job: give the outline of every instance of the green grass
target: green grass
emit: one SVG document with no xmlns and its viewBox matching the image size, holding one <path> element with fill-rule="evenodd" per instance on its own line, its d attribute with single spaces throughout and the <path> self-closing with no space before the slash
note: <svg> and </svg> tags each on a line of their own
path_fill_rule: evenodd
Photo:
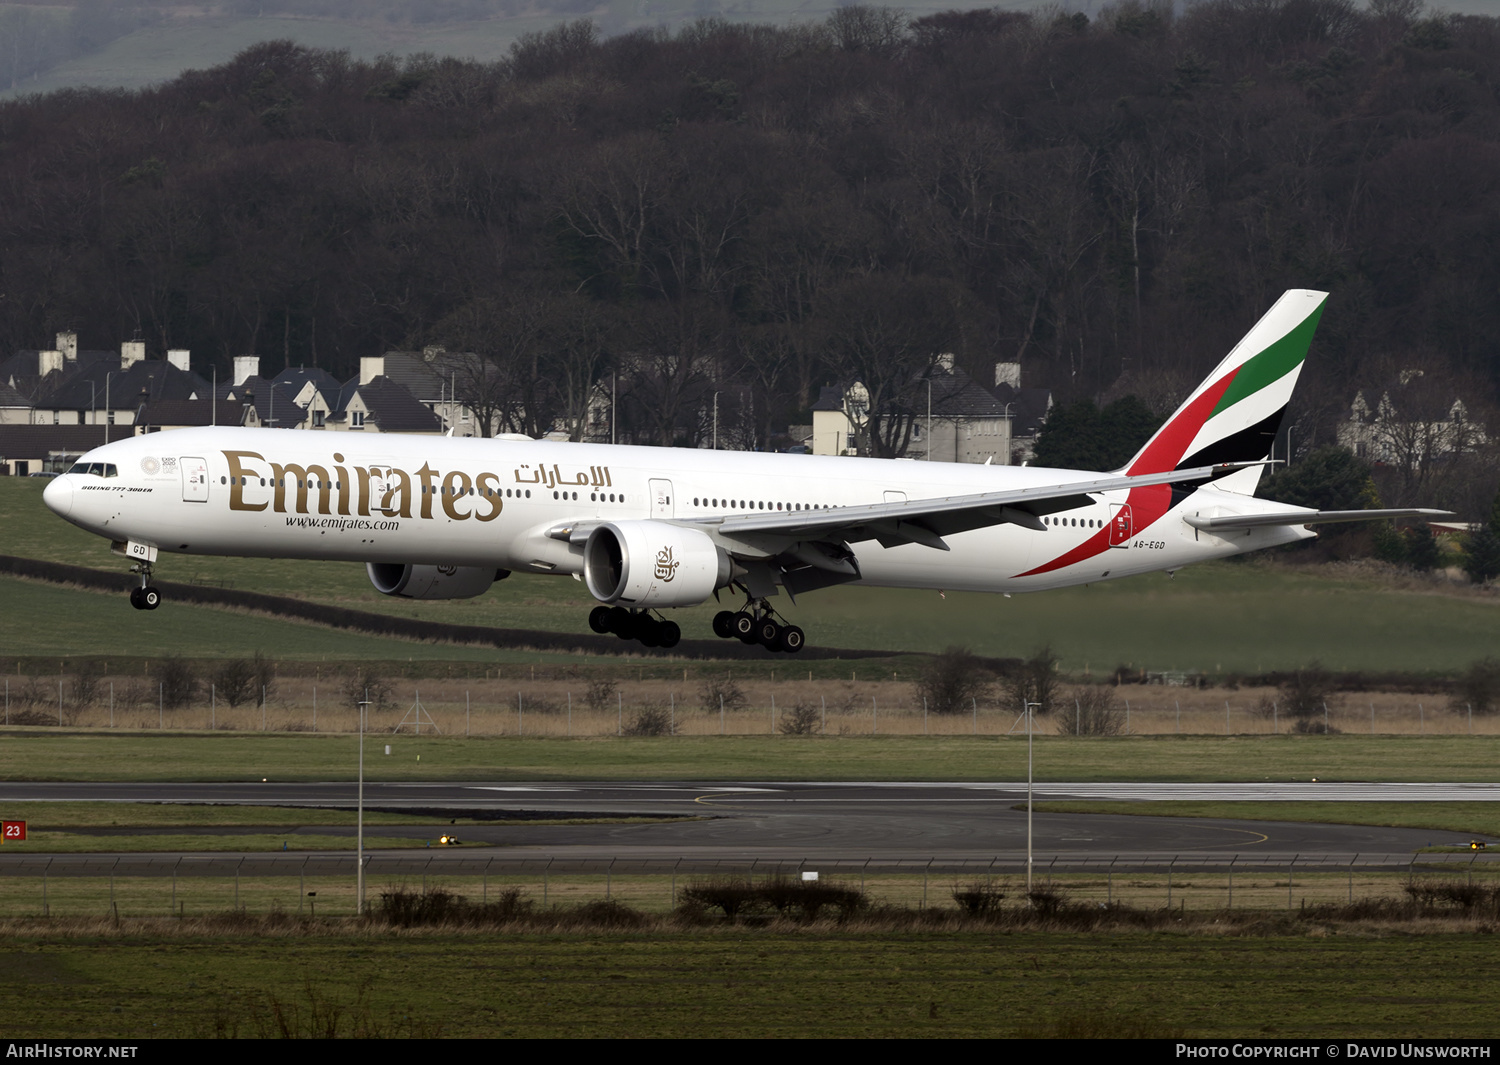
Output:
<svg viewBox="0 0 1500 1065">
<path fill-rule="evenodd" d="M 277 1034 L 276 1005 L 288 1027 L 305 1035 L 325 1028 L 336 1010 L 341 1033 L 462 1037 L 985 1037 L 1068 1034 L 1214 1038 L 1495 1038 L 1500 1027 L 1485 974 L 1492 970 L 1494 950 L 1488 936 L 1226 938 L 1196 935 L 979 935 L 955 933 L 726 933 L 369 937 L 361 935 L 202 939 L 100 935 L 76 940 L 14 938 L 0 946 L 0 1020 L 9 1038 L 119 1038 Z"/>
<path fill-rule="evenodd" d="M 356 842 L 352 835 L 274 834 L 215 835 L 208 833 L 163 833 L 147 835 L 110 835 L 94 836 L 84 833 L 28 832 L 28 842 L 13 845 L 40 854 L 93 853 L 224 853 L 287 851 L 354 851 Z M 366 835 L 364 845 L 366 850 L 391 849 L 420 849 L 435 842 L 437 832 L 433 836 L 394 837 Z"/>
<path fill-rule="evenodd" d="M 14 802 L 6 804 L 4 816 L 8 819 L 26 820 L 36 829 L 98 828 L 229 827 L 274 826 L 287 829 L 321 825 L 328 826 L 355 825 L 355 811 L 335 808 L 305 808 L 212 804 L 104 803 L 81 801 L 57 802 Z M 370 811 L 365 814 L 366 825 L 411 825 L 432 823 L 433 817 Z"/>
<path fill-rule="evenodd" d="M 523 737 L 367 737 L 367 778 L 388 781 L 561 780 L 831 780 L 1024 781 L 1027 752 L 1025 737 L 691 737 L 570 739 Z M 1254 737 L 1161 736 L 1100 739 L 1036 736 L 1036 779 L 1048 781 L 1431 781 L 1492 781 L 1500 754 L 1500 738 L 1475 736 L 1371 737 L 1345 735 Z M 355 779 L 357 749 L 352 735 L 252 733 L 160 733 L 156 732 L 27 730 L 8 731 L 0 748 L 0 779 L 100 781 L 295 781 Z M 392 756 L 378 753 L 390 741 Z"/>
<path fill-rule="evenodd" d="M 1500 599 L 1405 588 L 1367 578 L 1264 564 L 1220 563 L 1184 569 L 1174 579 L 1158 574 L 1007 599 L 990 595 L 838 587 L 805 596 L 797 606 L 778 600 L 787 617 L 806 629 L 815 646 L 933 651 L 958 643 L 993 657 L 1022 656 L 1050 643 L 1065 671 L 1103 673 L 1124 662 L 1148 669 L 1254 673 L 1302 666 L 1315 659 L 1330 669 L 1452 674 L 1493 652 L 1500 629 Z M 233 587 L 304 598 L 365 610 L 452 623 L 581 632 L 593 602 L 581 583 L 565 578 L 515 575 L 473 601 L 412 601 L 380 596 L 356 564 L 265 559 L 165 558 L 157 567 L 161 579 L 228 581 Z M 136 653 L 152 646 L 197 655 L 240 653 L 256 644 L 214 632 L 248 620 L 225 612 L 168 603 L 148 616 L 130 611 L 123 597 L 84 593 L 54 600 L 40 584 L 23 600 L 13 581 L 4 590 L 22 607 L 0 616 L 0 645 L 10 651 L 45 648 L 59 655 Z M 0 527 L 7 530 L 5 552 L 124 573 L 125 562 L 109 553 L 107 543 L 51 516 L 41 504 L 41 481 L 0 478 Z M 433 647 L 343 634 L 312 635 L 307 625 L 273 645 L 298 644 L 308 657 L 433 657 Z M 706 637 L 716 604 L 672 612 L 689 636 Z M 445 657 L 495 656 L 493 650 L 444 650 Z"/>
</svg>

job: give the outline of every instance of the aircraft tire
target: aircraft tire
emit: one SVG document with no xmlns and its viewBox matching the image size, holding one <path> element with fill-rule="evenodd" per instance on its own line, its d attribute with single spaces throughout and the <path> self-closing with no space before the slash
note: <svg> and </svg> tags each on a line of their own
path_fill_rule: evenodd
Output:
<svg viewBox="0 0 1500 1065">
<path fill-rule="evenodd" d="M 129 600 L 132 607 L 138 610 L 146 609 L 141 600 L 141 594 L 142 590 L 139 586 L 131 589 L 129 596 Z"/>
<path fill-rule="evenodd" d="M 633 617 L 628 609 L 621 607 L 614 607 L 609 609 L 607 630 L 626 640 L 633 638 L 634 632 Z"/>
<path fill-rule="evenodd" d="M 770 618 L 765 618 L 758 623 L 755 635 L 757 641 L 771 651 L 776 651 L 781 649 L 782 626 Z"/>
<path fill-rule="evenodd" d="M 757 623 L 755 617 L 747 611 L 742 611 L 732 616 L 732 635 L 746 643 L 754 643 L 756 639 L 756 631 Z"/>
<path fill-rule="evenodd" d="M 602 605 L 593 608 L 589 616 L 589 624 L 592 631 L 598 634 L 606 634 L 610 632 L 610 618 L 611 608 Z"/>
<path fill-rule="evenodd" d="M 144 608 L 148 610 L 154 610 L 160 605 L 162 597 L 158 589 L 149 586 L 141 590 L 141 602 Z"/>
<path fill-rule="evenodd" d="M 636 639 L 645 647 L 652 648 L 660 646 L 662 635 L 662 624 L 648 615 L 644 614 L 637 617 L 636 624 Z"/>
<path fill-rule="evenodd" d="M 727 639 L 735 635 L 734 624 L 735 613 L 731 611 L 720 611 L 713 618 L 712 627 L 714 634 L 721 639 Z"/>
<path fill-rule="evenodd" d="M 676 646 L 681 640 L 681 630 L 679 625 L 672 621 L 664 621 L 660 623 L 659 646 L 665 649 L 669 649 Z"/>
<path fill-rule="evenodd" d="M 780 650 L 789 653 L 798 653 L 805 645 L 805 635 L 802 629 L 794 625 L 788 625 L 782 629 L 780 640 Z"/>
</svg>

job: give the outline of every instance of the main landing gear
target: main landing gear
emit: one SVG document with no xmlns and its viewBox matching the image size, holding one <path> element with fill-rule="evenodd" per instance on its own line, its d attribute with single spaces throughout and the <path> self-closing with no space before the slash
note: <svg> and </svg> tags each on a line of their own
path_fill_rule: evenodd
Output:
<svg viewBox="0 0 1500 1065">
<path fill-rule="evenodd" d="M 721 611 L 713 618 L 713 630 L 721 639 L 736 638 L 747 644 L 759 644 L 774 652 L 796 653 L 805 647 L 805 634 L 800 627 L 776 620 L 773 610 L 761 599 L 749 604 L 739 612 Z"/>
<path fill-rule="evenodd" d="M 140 586 L 132 589 L 129 596 L 131 605 L 138 610 L 154 610 L 160 605 L 162 598 L 160 591 L 150 584 L 152 565 L 145 561 L 133 566 L 131 572 L 140 575 Z"/>
<path fill-rule="evenodd" d="M 681 638 L 681 629 L 675 622 L 655 617 L 648 611 L 636 611 L 621 607 L 612 607 L 600 605 L 592 610 L 589 617 L 590 628 L 596 633 L 605 634 L 613 633 L 623 640 L 635 640 L 647 647 L 671 648 L 677 645 Z"/>
</svg>

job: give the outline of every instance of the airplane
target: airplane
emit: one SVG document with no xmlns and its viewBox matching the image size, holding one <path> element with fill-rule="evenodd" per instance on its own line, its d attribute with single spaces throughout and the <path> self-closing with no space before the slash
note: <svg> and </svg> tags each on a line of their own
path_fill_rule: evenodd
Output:
<svg viewBox="0 0 1500 1065">
<path fill-rule="evenodd" d="M 573 576 L 598 600 L 588 619 L 591 630 L 662 649 L 677 645 L 682 630 L 661 611 L 700 604 L 725 592 L 744 596 L 744 607 L 715 614 L 713 632 L 782 653 L 802 650 L 806 635 L 770 602 L 840 584 L 1007 593 L 1036 591 L 1160 571 L 1312 538 L 1312 525 L 1383 518 L 1451 516 L 1435 509 L 1321 511 L 1258 499 L 1255 492 L 1328 294 L 1288 290 L 1125 466 L 1112 472 L 559 442 L 507 436 L 492 439 L 334 433 L 235 427 L 192 428 L 127 438 L 91 450 L 44 489 L 45 505 L 73 524 L 109 539 L 140 580 L 129 599 L 136 609 L 155 610 L 162 594 L 150 583 L 161 553 L 360 561 L 382 594 L 420 599 L 473 598 L 513 572 Z"/>
</svg>

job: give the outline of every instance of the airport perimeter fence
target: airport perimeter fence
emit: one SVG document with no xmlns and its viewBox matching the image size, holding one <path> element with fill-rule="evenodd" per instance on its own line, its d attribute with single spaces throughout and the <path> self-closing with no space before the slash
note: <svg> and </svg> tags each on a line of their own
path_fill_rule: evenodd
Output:
<svg viewBox="0 0 1500 1065">
<path fill-rule="evenodd" d="M 950 714 L 931 711 L 919 693 L 893 697 L 883 681 L 752 681 L 724 686 L 728 694 L 704 695 L 714 678 L 679 683 L 657 680 L 611 684 L 605 698 L 557 681 L 520 689 L 498 680 L 475 690 L 461 681 L 430 680 L 398 694 L 389 687 L 370 696 L 365 729 L 369 736 L 529 737 L 578 738 L 609 736 L 1025 736 L 1026 714 L 990 699 L 971 699 L 967 708 Z M 1065 690 L 1052 714 L 1032 714 L 1031 729 L 1039 736 L 1119 737 L 1164 734 L 1241 736 L 1298 734 L 1500 736 L 1500 714 L 1476 713 L 1472 705 L 1398 692 L 1335 695 L 1314 714 L 1297 717 L 1278 705 L 1273 692 L 1226 699 L 1211 691 L 1184 695 L 1147 687 L 1116 695 L 1105 713 L 1079 705 L 1082 688 Z M 360 726 L 348 693 L 333 684 L 279 682 L 268 691 L 240 695 L 232 706 L 206 682 L 189 704 L 173 706 L 165 683 L 155 679 L 96 678 L 88 704 L 75 699 L 76 677 L 14 678 L 0 678 L 0 724 L 11 726 L 226 732 L 354 734 Z"/>
<path fill-rule="evenodd" d="M 688 884 L 798 880 L 814 872 L 820 881 L 860 887 L 874 902 L 921 908 L 948 905 L 953 892 L 983 886 L 1019 903 L 1025 901 L 1028 872 L 1024 854 L 979 858 L 829 858 L 821 860 L 670 858 L 561 858 L 489 856 L 447 850 L 429 855 L 366 853 L 366 897 L 372 906 L 383 892 L 443 889 L 486 904 L 510 892 L 545 907 L 610 898 L 649 911 L 670 911 Z M 355 854 L 163 855 L 35 855 L 0 860 L 0 916 L 188 917 L 243 912 L 347 915 L 355 910 L 357 860 Z M 1031 885 L 1075 902 L 1128 905 L 1139 909 L 1276 910 L 1402 894 L 1403 887 L 1424 881 L 1500 886 L 1500 852 L 1322 855 L 1196 855 L 1046 856 L 1031 863 Z"/>
</svg>

